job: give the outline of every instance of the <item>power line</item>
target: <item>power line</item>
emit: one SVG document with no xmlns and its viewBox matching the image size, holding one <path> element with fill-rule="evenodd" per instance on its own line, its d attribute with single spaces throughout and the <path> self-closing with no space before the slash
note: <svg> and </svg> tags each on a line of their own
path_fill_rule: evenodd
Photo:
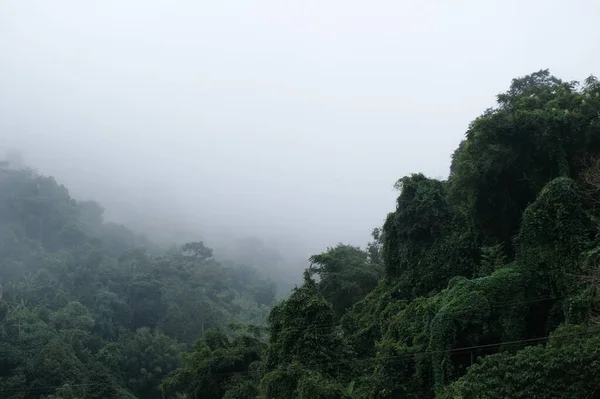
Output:
<svg viewBox="0 0 600 399">
<path fill-rule="evenodd" d="M 408 353 L 403 355 L 391 356 L 379 356 L 353 360 L 346 360 L 335 362 L 329 362 L 318 365 L 311 365 L 311 367 L 318 368 L 324 368 L 328 366 L 332 366 L 344 364 L 348 364 L 371 361 L 392 360 L 397 360 L 406 359 L 419 356 L 461 352 L 466 351 L 472 351 L 478 349 L 490 348 L 502 346 L 512 346 L 520 344 L 529 343 L 542 342 L 551 339 L 590 335 L 596 334 L 600 333 L 600 328 L 583 332 L 558 335 L 550 335 L 542 337 L 518 340 L 488 344 L 433 351 L 425 351 L 412 353 Z M 207 378 L 237 375 L 250 375 L 256 372 L 234 372 L 230 373 L 212 374 L 207 376 Z"/>
<path fill-rule="evenodd" d="M 310 367 L 320 369 L 330 366 L 335 366 L 345 364 L 351 364 L 371 361 L 394 360 L 399 360 L 413 358 L 420 356 L 469 351 L 480 349 L 531 343 L 542 342 L 550 339 L 554 339 L 579 336 L 591 335 L 600 333 L 600 329 L 595 329 L 582 332 L 557 335 L 550 335 L 542 337 L 502 342 L 491 344 L 478 345 L 442 350 L 417 352 L 394 356 L 378 356 L 353 360 L 346 360 L 334 362 L 330 362 L 314 365 L 310 365 Z M 61 388 L 67 385 L 70 387 L 85 387 L 98 386 L 111 387 L 111 384 L 103 383 L 88 383 L 84 384 L 67 384 L 51 386 L 25 388 L 1 389 L 0 393 L 13 393 L 39 391 Z M 212 374 L 206 375 L 205 377 L 213 380 L 222 381 L 233 376 L 245 376 L 258 375 L 258 372 L 244 371 L 246 372 L 236 372 Z M 150 381 L 163 381 L 156 379 L 145 381 L 137 381 L 138 384 L 146 383 Z"/>
<path fill-rule="evenodd" d="M 533 303 L 555 300 L 565 299 L 568 297 L 563 296 L 559 297 L 542 297 L 528 300 L 504 302 L 491 303 L 488 308 L 495 308 L 514 305 Z M 311 331 L 334 328 L 341 325 L 338 323 L 325 323 L 321 324 L 316 324 L 309 326 L 295 327 L 287 326 L 283 326 L 284 329 L 288 331 L 306 331 L 311 330 Z M 473 310 L 478 310 L 481 308 L 471 307 L 460 308 L 460 313 L 467 313 Z M 21 350 L 30 350 L 39 348 L 39 346 L 24 346 L 14 345 Z M 199 340 L 192 342 L 186 342 L 180 341 L 183 343 L 192 345 Z M 268 325 L 258 326 L 256 327 L 268 329 Z"/>
<path fill-rule="evenodd" d="M 311 365 L 311 367 L 321 369 L 329 366 L 333 366 L 345 364 L 351 364 L 363 362 L 389 360 L 398 360 L 428 355 L 451 353 L 504 346 L 541 342 L 551 339 L 595 334 L 600 332 L 600 329 L 584 332 L 549 336 L 489 344 L 434 351 L 425 351 L 393 356 L 378 356 L 353 360 L 346 360 L 335 362 L 329 362 L 318 365 Z M 66 385 L 73 387 L 83 387 L 100 386 L 109 387 L 113 385 L 104 383 L 88 383 L 86 384 L 66 384 L 55 386 L 49 386 L 25 388 L 13 388 L 1 389 L 0 393 L 12 393 L 41 391 L 60 388 Z M 532 303 L 553 300 L 565 299 L 565 297 L 543 297 L 530 300 L 493 303 L 488 306 L 492 308 L 520 304 Z M 215 380 L 225 380 L 230 377 L 235 376 L 250 376 L 258 372 L 243 371 L 237 372 L 210 374 L 204 377 Z M 289 326 L 287 329 L 304 331 L 335 327 L 339 324 L 324 324 L 320 325 L 294 328 Z M 461 311 L 468 311 L 478 309 L 471 306 L 471 308 L 462 308 Z M 138 384 L 146 383 L 150 381 L 163 381 L 156 379 L 146 381 L 139 381 Z M 24 348 L 17 346 L 18 350 Z M 33 349 L 33 346 L 28 349 Z"/>
</svg>

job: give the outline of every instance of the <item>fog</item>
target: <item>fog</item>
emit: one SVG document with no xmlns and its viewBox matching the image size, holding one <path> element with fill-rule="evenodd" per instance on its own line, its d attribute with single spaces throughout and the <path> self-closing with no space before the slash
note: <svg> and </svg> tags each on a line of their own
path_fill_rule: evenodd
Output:
<svg viewBox="0 0 600 399">
<path fill-rule="evenodd" d="M 394 209 L 394 181 L 414 171 L 441 178 L 447 176 L 450 158 L 471 120 L 495 102 L 495 95 L 507 88 L 512 78 L 546 68 L 563 79 L 584 79 L 600 64 L 599 1 L 430 1 L 313 1 L 160 1 L 0 0 L 0 147 L 22 148 L 27 162 L 65 184 L 77 198 L 95 199 L 104 205 L 108 216 L 123 221 L 143 221 L 157 229 L 168 228 L 218 241 L 217 237 L 255 235 L 298 254 L 311 254 L 341 242 L 364 245 L 372 228 L 380 226 L 387 213 Z"/>
</svg>

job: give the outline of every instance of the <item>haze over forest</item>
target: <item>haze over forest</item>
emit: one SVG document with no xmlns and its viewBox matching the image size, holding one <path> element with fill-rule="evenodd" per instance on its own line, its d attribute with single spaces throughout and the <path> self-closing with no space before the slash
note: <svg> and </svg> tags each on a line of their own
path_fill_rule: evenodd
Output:
<svg viewBox="0 0 600 399">
<path fill-rule="evenodd" d="M 0 397 L 8 399 L 411 399 L 600 398 L 600 81 L 597 76 L 600 63 L 600 3 L 592 1 L 379 1 L 104 1 L 0 1 Z"/>
<path fill-rule="evenodd" d="M 591 66 L 599 64 L 600 31 L 596 27 L 599 5 L 592 1 L 572 1 L 568 6 L 556 1 L 503 2 L 381 1 L 226 2 L 104 1 L 99 3 L 56 1 L 0 1 L 0 148 L 21 148 L 28 163 L 65 184 L 76 198 L 95 199 L 105 207 L 107 216 L 135 225 L 169 226 L 203 236 L 210 244 L 223 235 L 256 236 L 268 241 L 277 239 L 281 249 L 302 259 L 340 241 L 364 246 L 372 229 L 381 225 L 395 198 L 393 182 L 416 169 L 431 177 L 446 178 L 451 155 L 473 116 L 494 104 L 494 98 L 512 78 L 544 67 L 567 80 L 589 75 Z"/>
</svg>

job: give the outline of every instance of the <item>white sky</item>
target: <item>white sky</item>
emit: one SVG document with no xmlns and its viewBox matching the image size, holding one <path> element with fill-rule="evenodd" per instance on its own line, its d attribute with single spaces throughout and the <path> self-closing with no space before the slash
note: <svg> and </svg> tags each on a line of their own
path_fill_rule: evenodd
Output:
<svg viewBox="0 0 600 399">
<path fill-rule="evenodd" d="M 600 74 L 600 2 L 591 0 L 555 1 L 528 0 L 364 1 L 344 0 L 164 1 L 0 0 L 0 144 L 22 147 L 28 161 L 66 184 L 77 195 L 96 198 L 115 213 L 123 200 L 142 214 L 209 232 L 228 231 L 278 237 L 293 235 L 312 251 L 343 241 L 361 245 L 394 207 L 393 183 L 404 175 L 418 171 L 434 177 L 446 177 L 451 157 L 470 121 L 495 102 L 495 95 L 509 87 L 510 79 L 546 68 L 562 79 L 581 80 L 593 73 Z"/>
</svg>

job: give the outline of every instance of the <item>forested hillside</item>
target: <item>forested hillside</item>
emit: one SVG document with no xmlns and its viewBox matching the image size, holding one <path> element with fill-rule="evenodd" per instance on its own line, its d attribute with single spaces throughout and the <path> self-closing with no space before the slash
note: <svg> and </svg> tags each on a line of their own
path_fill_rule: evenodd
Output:
<svg viewBox="0 0 600 399">
<path fill-rule="evenodd" d="M 600 328 L 598 321 L 600 174 L 600 84 L 593 76 L 580 83 L 560 81 L 545 70 L 514 80 L 508 91 L 498 96 L 498 104 L 474 120 L 452 158 L 449 177 L 441 181 L 417 173 L 399 179 L 396 209 L 388 215 L 382 228 L 373 232 L 374 239 L 365 251 L 341 244 L 311 258 L 312 266 L 305 271 L 304 283 L 270 311 L 266 343 L 258 333 L 230 339 L 218 330 L 206 335 L 162 386 L 165 397 L 210 398 L 449 398 L 600 398 Z"/>
<path fill-rule="evenodd" d="M 232 322 L 263 324 L 275 297 L 275 284 L 254 268 L 235 265 L 224 266 L 213 258 L 212 251 L 201 242 L 191 242 L 165 252 L 120 224 L 103 223 L 101 206 L 93 202 L 78 202 L 71 198 L 67 189 L 51 179 L 24 168 L 17 169 L 5 162 L 0 170 L 0 398 L 92 398 L 161 397 L 158 387 L 163 378 L 178 367 L 181 354 L 210 328 L 225 327 Z"/>
<path fill-rule="evenodd" d="M 77 202 L 52 179 L 4 166 L 0 180 L 0 257 L 2 296 L 0 303 L 0 398 L 156 398 L 259 399 L 474 398 L 600 398 L 600 340 L 599 307 L 600 267 L 600 83 L 593 76 L 580 83 L 560 81 L 545 70 L 514 80 L 507 91 L 497 96 L 498 104 L 475 119 L 453 155 L 447 180 L 436 180 L 419 173 L 399 178 L 397 204 L 365 249 L 339 244 L 311 257 L 302 282 L 286 299 L 274 304 L 275 286 L 255 269 L 218 263 L 203 242 L 192 242 L 165 252 L 124 227 L 102 222 L 102 207 L 92 202 Z"/>
</svg>

